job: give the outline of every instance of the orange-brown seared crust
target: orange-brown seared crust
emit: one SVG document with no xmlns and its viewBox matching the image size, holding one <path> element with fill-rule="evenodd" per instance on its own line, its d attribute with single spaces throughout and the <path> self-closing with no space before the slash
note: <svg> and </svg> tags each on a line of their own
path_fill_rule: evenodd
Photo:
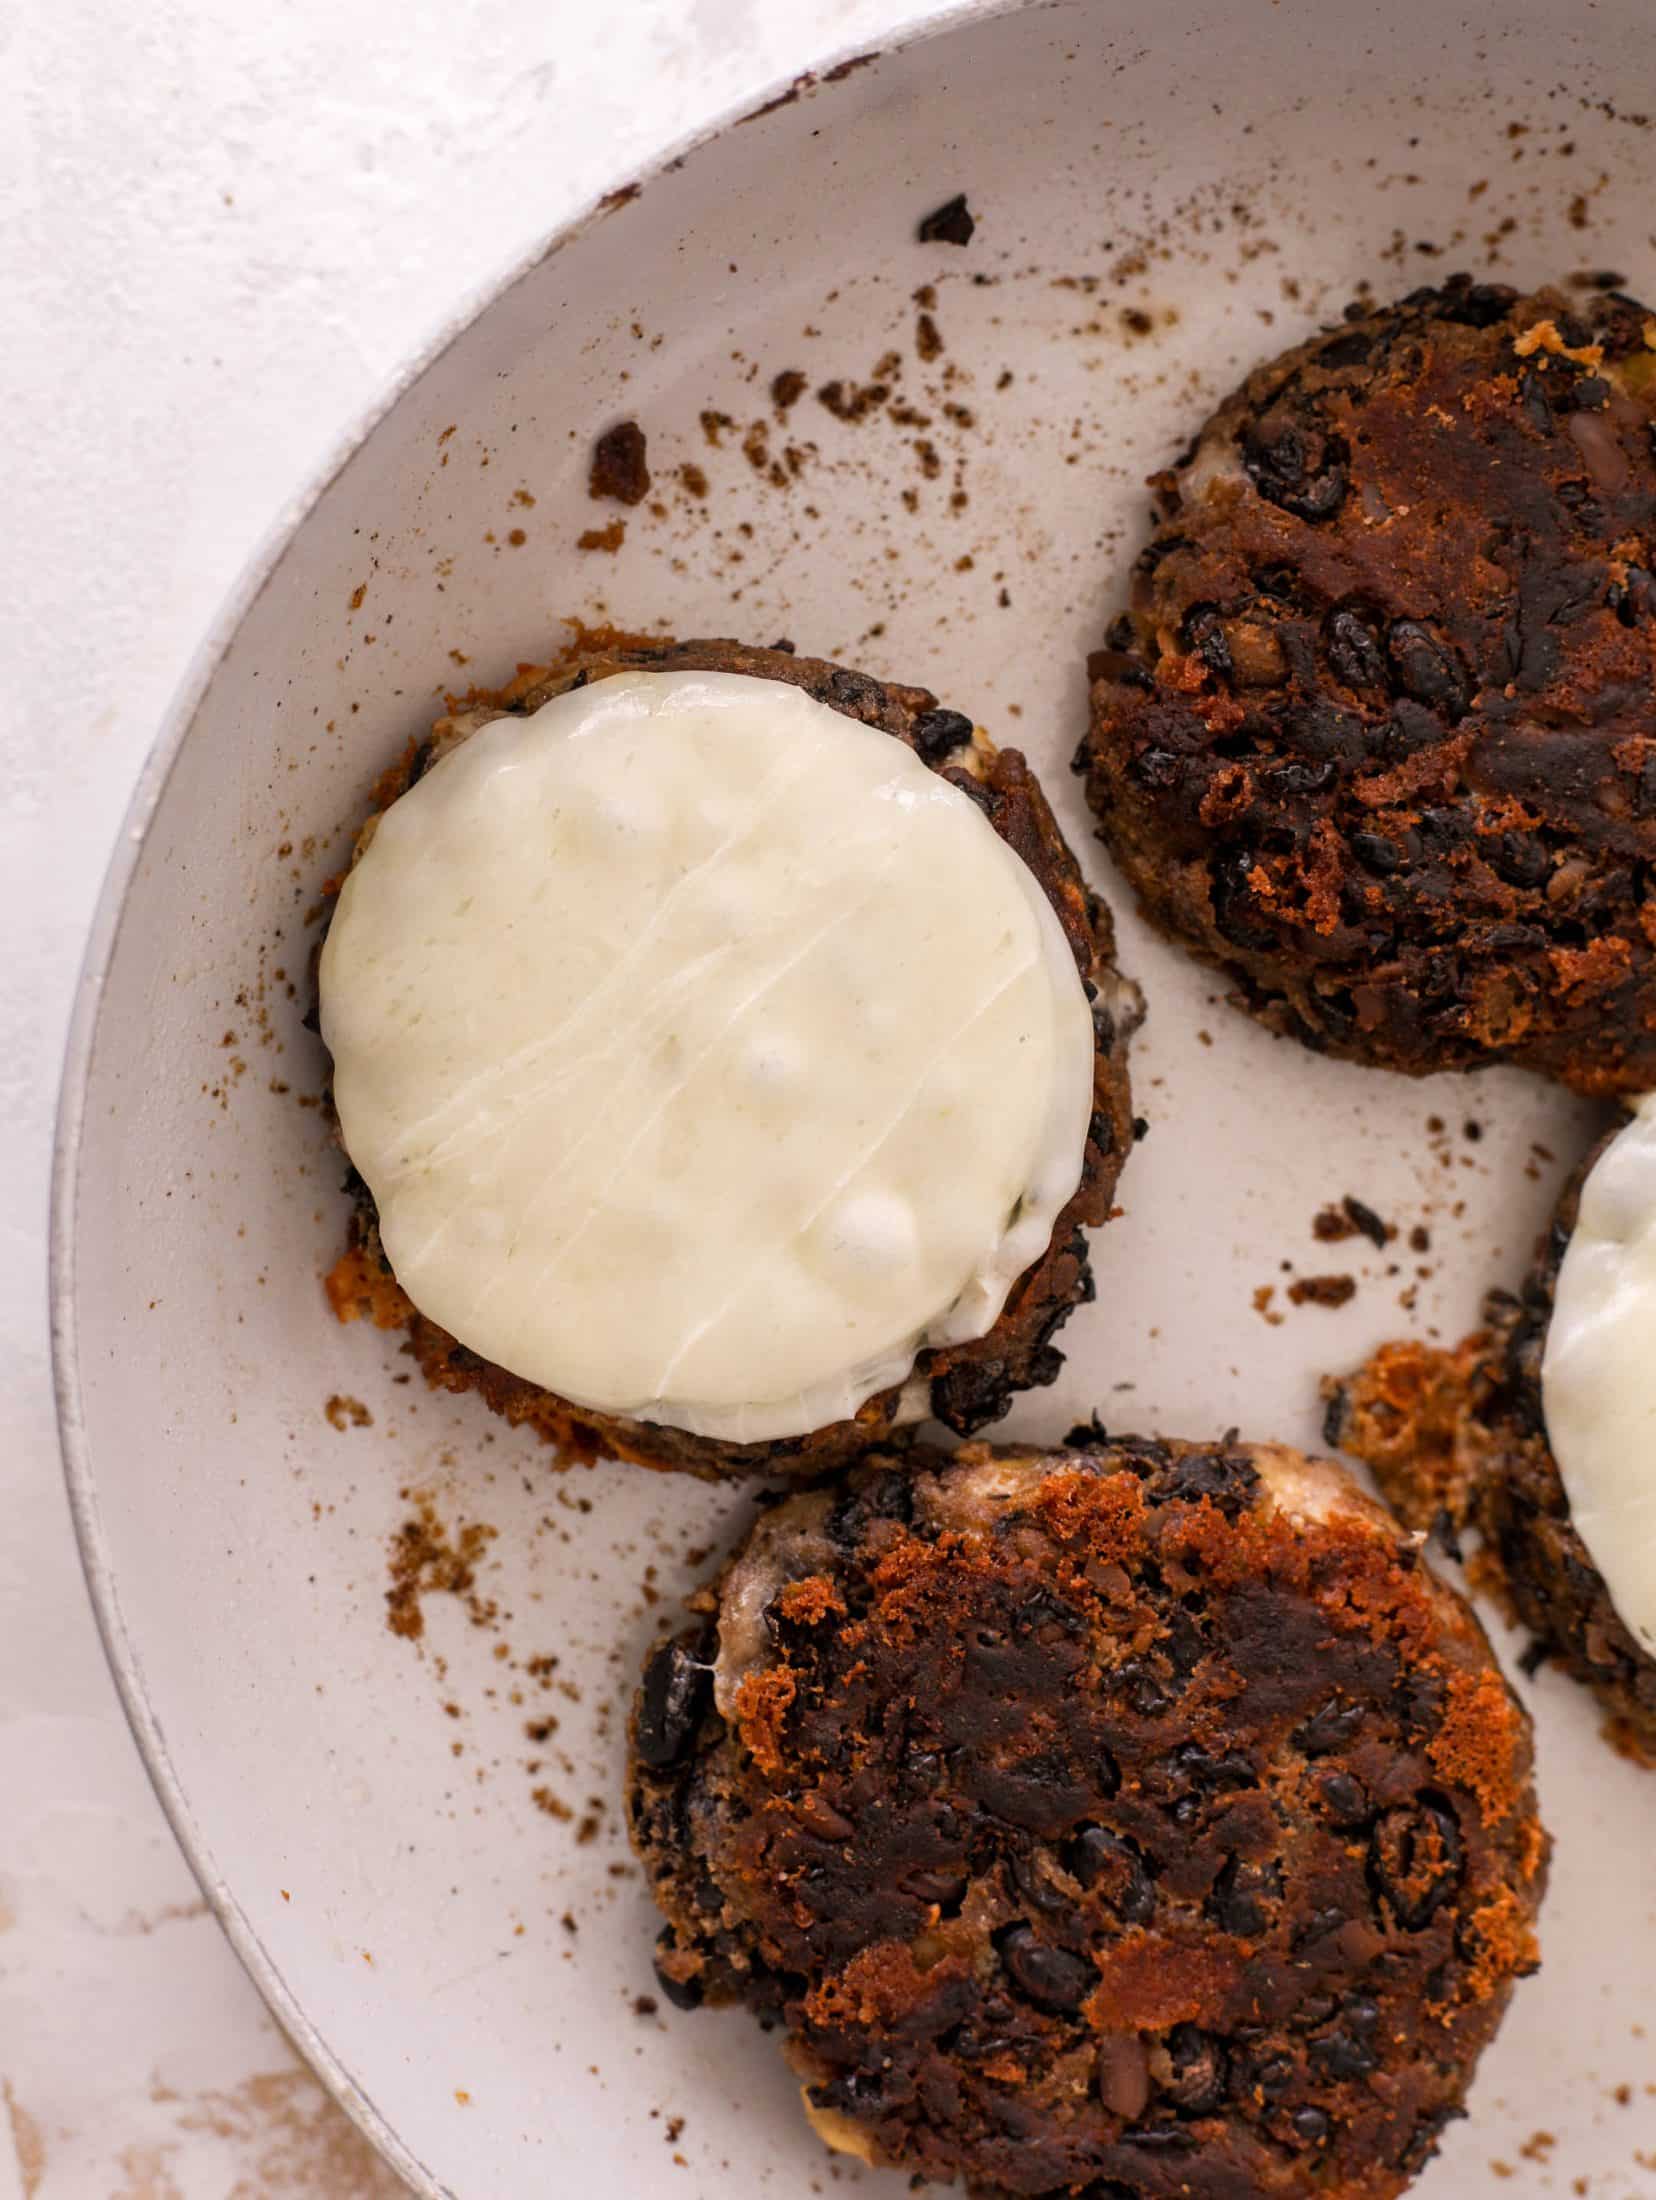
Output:
<svg viewBox="0 0 1656 2200">
<path fill-rule="evenodd" d="M 1492 1293 L 1483 1329 L 1450 1352 L 1408 1340 L 1385 1346 L 1351 1377 L 1327 1382 L 1327 1438 L 1371 1466 L 1392 1504 L 1415 1526 L 1453 1538 L 1467 1526 L 1483 1538 L 1473 1569 L 1533 1633 L 1538 1656 L 1549 1657 L 1594 1691 L 1608 1714 L 1608 1737 L 1628 1755 L 1656 1768 L 1656 1663 L 1619 1619 L 1593 1557 L 1572 1524 L 1569 1502 L 1545 1432 L 1540 1376 L 1558 1271 L 1574 1222 L 1580 1187 L 1607 1140 L 1599 1142 L 1569 1181 L 1538 1261 L 1519 1298 Z"/>
<path fill-rule="evenodd" d="M 1103 834 L 1155 923 L 1234 976 L 1241 1006 L 1319 1050 L 1416 1074 L 1510 1059 L 1590 1093 L 1641 1091 L 1656 1078 L 1656 562 L 1656 319 L 1628 297 L 1527 295 L 1460 277 L 1348 322 L 1254 372 L 1157 487 L 1156 532 L 1136 568 L 1130 605 L 1092 661 L 1091 728 L 1076 758 Z"/>
<path fill-rule="evenodd" d="M 1531 1970 L 1548 1846 L 1535 1812 L 1530 1731 L 1471 1612 L 1339 1470 L 1266 1447 L 1121 1441 L 1081 1431 L 1043 1460 L 981 1446 L 880 1456 L 769 1513 L 718 1585 L 718 1619 L 660 1646 L 634 1707 L 629 1805 L 634 1838 L 666 1918 L 657 1963 L 676 2001 L 737 2000 L 782 2022 L 818 2129 L 893 2166 L 987 2194 L 1081 2192 L 1107 2200 L 1261 2200 L 1318 2193 L 1373 2200 L 1399 2192 L 1432 2153 L 1520 1976 Z"/>
<path fill-rule="evenodd" d="M 1005 1414 L 1017 1390 L 1052 1382 L 1062 1361 L 1051 1339 L 1071 1312 L 1095 1293 L 1085 1232 L 1106 1222 L 1134 1130 L 1127 1071 L 1127 1044 L 1143 1013 L 1139 994 L 1115 969 L 1113 925 L 1106 905 L 1086 886 L 1035 777 L 1018 751 L 995 751 L 962 714 L 941 708 L 926 690 L 889 684 L 824 661 L 725 640 L 671 642 L 581 631 L 571 649 L 550 666 L 524 666 L 505 690 L 472 695 L 375 788 L 377 808 L 396 798 L 447 748 L 505 710 L 531 713 L 557 694 L 624 669 L 730 671 L 796 685 L 844 715 L 887 732 L 977 802 L 996 832 L 1027 864 L 1059 917 L 1092 1000 L 1096 1035 L 1094 1103 L 1081 1181 L 1057 1222 L 1045 1253 L 1015 1284 L 1000 1319 L 982 1340 L 922 1353 L 913 1372 L 927 1384 L 931 1413 L 964 1436 Z M 869 1400 L 855 1417 L 797 1439 L 736 1444 L 578 1407 L 471 1352 L 419 1312 L 398 1288 L 380 1244 L 372 1197 L 358 1178 L 350 1244 L 328 1279 L 329 1296 L 341 1320 L 366 1314 L 381 1327 L 406 1326 L 415 1358 L 434 1388 L 478 1391 L 493 1410 L 578 1457 L 603 1452 L 652 1466 L 712 1475 L 815 1474 L 843 1463 L 895 1431 L 900 1393 L 896 1388 Z"/>
</svg>

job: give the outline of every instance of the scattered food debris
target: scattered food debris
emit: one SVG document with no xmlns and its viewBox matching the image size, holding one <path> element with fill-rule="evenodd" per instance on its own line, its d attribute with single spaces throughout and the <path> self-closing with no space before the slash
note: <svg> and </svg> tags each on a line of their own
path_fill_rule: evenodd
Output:
<svg viewBox="0 0 1656 2200">
<path fill-rule="evenodd" d="M 462 1523 L 452 1535 L 439 1517 L 430 1496 L 409 1494 L 416 1507 L 415 1515 L 404 1521 L 392 1541 L 389 1562 L 391 1585 L 386 1592 L 387 1625 L 394 1634 L 416 1640 L 424 1634 L 425 1621 L 421 1601 L 426 1594 L 445 1593 L 461 1598 L 474 1625 L 487 1625 L 495 1616 L 496 1605 L 476 1592 L 476 1566 L 498 1531 L 481 1522 Z"/>
<path fill-rule="evenodd" d="M 1367 1204 L 1348 1194 L 1344 1196 L 1339 1205 L 1326 1207 L 1313 1220 L 1312 1233 L 1320 1242 L 1339 1242 L 1361 1234 L 1382 1251 L 1396 1233 L 1395 1227 L 1388 1224 Z"/>
<path fill-rule="evenodd" d="M 651 479 L 646 460 L 646 436 L 635 420 L 623 420 L 600 436 L 595 446 L 589 478 L 589 494 L 594 500 L 611 499 L 634 507 L 643 501 L 650 489 Z"/>
<path fill-rule="evenodd" d="M 962 247 L 969 245 L 977 224 L 970 211 L 964 194 L 957 194 L 926 215 L 918 225 L 918 241 L 925 243 L 945 243 Z"/>
<path fill-rule="evenodd" d="M 626 528 L 625 520 L 617 518 L 601 529 L 590 529 L 583 531 L 577 539 L 577 548 L 582 551 L 614 554 L 619 550 L 625 538 Z"/>
</svg>

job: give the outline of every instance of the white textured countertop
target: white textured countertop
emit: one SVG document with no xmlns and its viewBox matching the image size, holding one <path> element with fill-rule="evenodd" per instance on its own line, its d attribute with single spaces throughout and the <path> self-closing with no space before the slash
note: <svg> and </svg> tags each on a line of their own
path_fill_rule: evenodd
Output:
<svg viewBox="0 0 1656 2200">
<path fill-rule="evenodd" d="M 0 13 L 0 281 L 8 310 L 0 379 L 8 432 L 0 544 L 0 622 L 6 677 L 0 728 L 0 1115 L 0 1897 L 0 2200 L 354 2200 L 399 2189 L 289 2052 L 208 1915 L 150 1791 L 104 1666 L 68 1523 L 51 1404 L 44 1277 L 48 1171 L 58 1067 L 76 969 L 107 853 L 153 730 L 198 637 L 253 546 L 346 425 L 454 304 L 576 206 L 664 143 L 813 58 L 924 11 L 908 0 L 622 0 L 452 0 L 440 9 L 373 0 L 278 0 L 236 9 L 205 0 L 24 0 Z"/>
</svg>

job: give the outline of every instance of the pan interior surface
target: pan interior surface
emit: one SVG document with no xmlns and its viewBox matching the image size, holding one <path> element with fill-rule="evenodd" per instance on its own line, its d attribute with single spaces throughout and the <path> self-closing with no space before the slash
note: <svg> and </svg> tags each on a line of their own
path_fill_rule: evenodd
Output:
<svg viewBox="0 0 1656 2200">
<path fill-rule="evenodd" d="M 1145 485 L 1244 372 L 1367 293 L 1383 299 L 1461 268 L 1522 285 L 1605 270 L 1656 293 L 1648 204 L 1651 25 L 1641 3 L 1395 8 L 1090 0 L 977 18 L 820 82 L 711 140 L 570 235 L 490 306 L 396 403 L 301 523 L 216 667 L 165 783 L 115 933 L 83 1062 L 63 1374 L 71 1486 L 111 1648 L 174 1823 L 279 2015 L 421 2190 L 499 2200 L 566 2192 L 798 2194 L 829 2174 L 774 2043 L 738 2015 L 681 2016 L 663 2003 L 649 1967 L 654 1921 L 619 1824 L 625 1706 L 645 1645 L 749 1514 L 745 1494 L 608 1466 L 559 1476 L 532 1437 L 423 1387 L 395 1338 L 334 1322 L 320 1280 L 344 1242 L 343 1164 L 318 1105 L 324 1063 L 305 1022 L 320 915 L 374 781 L 457 692 L 498 683 L 562 639 L 560 622 L 774 641 L 921 684 L 1029 755 L 1121 929 L 1121 960 L 1151 1004 L 1133 1075 L 1150 1132 L 1123 1177 L 1124 1214 L 1095 1242 L 1099 1297 L 1062 1332 L 1063 1377 L 1020 1403 L 1011 1431 L 1054 1439 L 1096 1409 L 1111 1428 L 1319 1443 L 1317 1378 L 1407 1328 L 1458 1336 L 1491 1281 L 1515 1282 L 1592 1112 L 1510 1072 L 1413 1084 L 1278 1045 L 1224 1004 L 1221 984 L 1142 929 L 1096 843 L 1067 762 L 1084 725 L 1084 672 L 1147 531 Z M 1654 1880 L 1642 1777 L 1603 1747 L 1587 1699 L 1547 1674 L 1521 1685 L 1539 1720 L 1543 1811 L 1560 1844 L 1542 1932 L 1547 1983 L 1522 1990 L 1423 2194 L 1493 2196 L 1535 2133 L 1555 2134 L 1554 2173 L 1620 2191 L 1656 2138 L 1639 2037 Z M 624 418 L 645 429 L 651 488 L 636 506 L 591 500 L 587 475 L 595 436 Z M 1346 1194 L 1433 1240 L 1429 1257 L 1312 1241 L 1311 1218 Z M 1285 1309 L 1291 1276 L 1336 1266 L 1358 1281 L 1347 1306 Z M 920 218 L 962 192 L 977 223 L 969 245 L 919 242 Z"/>
</svg>

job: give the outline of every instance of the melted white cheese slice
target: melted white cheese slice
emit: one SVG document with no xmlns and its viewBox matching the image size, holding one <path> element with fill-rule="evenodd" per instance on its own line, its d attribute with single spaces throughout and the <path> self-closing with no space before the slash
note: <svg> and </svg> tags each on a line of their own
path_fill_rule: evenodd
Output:
<svg viewBox="0 0 1656 2200">
<path fill-rule="evenodd" d="M 1621 1620 L 1646 1650 L 1656 1652 L 1656 1096 L 1646 1096 L 1588 1174 L 1581 1191 L 1577 1220 L 1560 1266 L 1542 1366 L 1543 1410 L 1550 1444 L 1569 1500 L 1573 1523 L 1589 1550 Z"/>
<path fill-rule="evenodd" d="M 344 1145 L 374 1194 L 386 1255 L 412 1301 L 467 1347 L 576 1404 L 738 1441 L 796 1436 L 838 1420 L 908 1373 L 921 1346 L 984 1335 L 1079 1182 L 1092 1097 L 1094 1029 L 1072 952 L 1041 888 L 972 802 L 898 742 L 781 683 L 725 673 L 622 673 L 482 727 L 387 809 L 343 887 L 321 961 L 322 1019 Z"/>
</svg>

